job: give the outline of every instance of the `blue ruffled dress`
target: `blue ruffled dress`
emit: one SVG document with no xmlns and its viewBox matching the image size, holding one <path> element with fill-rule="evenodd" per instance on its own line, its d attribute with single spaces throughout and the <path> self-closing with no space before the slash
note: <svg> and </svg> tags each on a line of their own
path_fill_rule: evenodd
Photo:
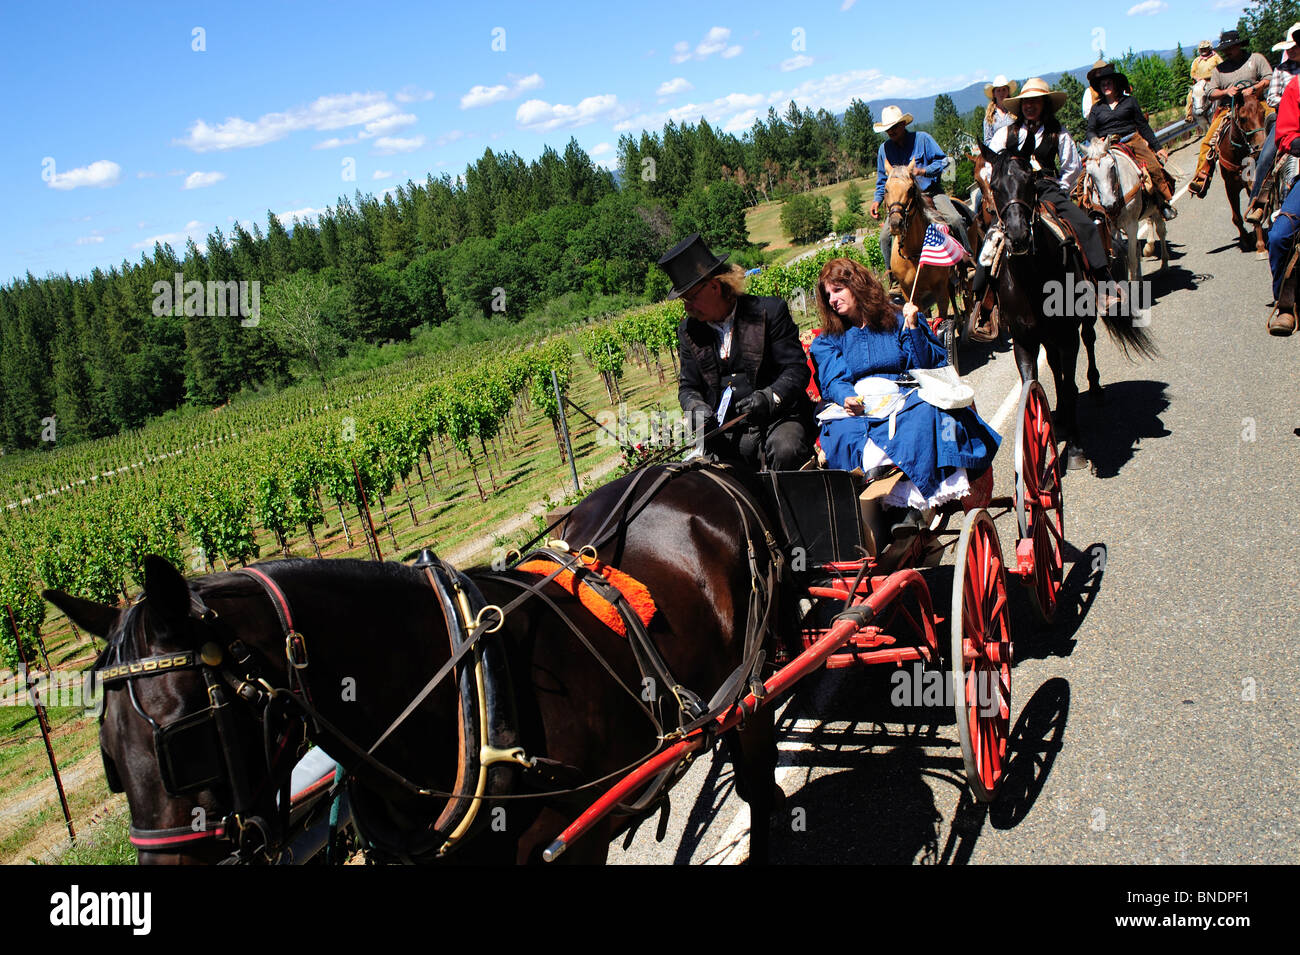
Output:
<svg viewBox="0 0 1300 955">
<path fill-rule="evenodd" d="M 889 437 L 889 420 L 855 416 L 822 423 L 821 444 L 830 468 L 848 470 L 861 467 L 868 439 L 880 447 L 928 499 L 934 496 L 943 480 L 961 467 L 974 474 L 991 464 L 1001 439 L 970 407 L 949 412 L 928 404 L 913 391 L 897 414 L 894 437 Z M 822 397 L 841 405 L 855 394 L 853 383 L 866 376 L 876 376 L 897 379 L 901 373 L 914 368 L 934 368 L 947 364 L 946 351 L 925 322 L 920 320 L 916 329 L 906 330 L 901 313 L 893 331 L 877 331 L 864 327 L 849 327 L 842 335 L 820 334 L 810 346 Z"/>
</svg>

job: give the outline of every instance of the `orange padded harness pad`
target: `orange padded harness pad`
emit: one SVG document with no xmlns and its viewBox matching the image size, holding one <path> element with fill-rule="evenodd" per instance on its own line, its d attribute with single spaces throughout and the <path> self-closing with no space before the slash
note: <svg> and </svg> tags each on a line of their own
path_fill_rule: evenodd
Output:
<svg viewBox="0 0 1300 955">
<path fill-rule="evenodd" d="M 643 625 L 648 626 L 656 611 L 656 606 L 647 587 L 626 573 L 584 555 L 580 558 L 589 570 L 602 576 L 620 591 Z M 576 596 L 585 607 L 605 625 L 625 638 L 627 634 L 626 626 L 617 609 L 589 586 L 580 586 L 572 571 L 565 569 L 555 576 L 554 581 L 565 590 Z M 526 562 L 513 569 L 525 573 L 547 576 L 561 566 L 553 561 L 537 559 Z"/>
</svg>

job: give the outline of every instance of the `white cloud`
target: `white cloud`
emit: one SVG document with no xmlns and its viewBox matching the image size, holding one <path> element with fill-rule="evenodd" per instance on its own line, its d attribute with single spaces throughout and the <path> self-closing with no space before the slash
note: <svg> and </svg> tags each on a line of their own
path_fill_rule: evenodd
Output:
<svg viewBox="0 0 1300 955">
<path fill-rule="evenodd" d="M 516 113 L 516 122 L 519 127 L 540 132 L 549 132 L 559 128 L 574 128 L 585 125 L 600 119 L 610 119 L 618 110 L 617 97 L 613 94 L 604 94 L 585 98 L 575 106 L 563 104 L 550 104 L 540 100 L 530 100 L 520 105 Z"/>
<path fill-rule="evenodd" d="M 97 235 L 89 235 L 91 236 L 80 237 L 75 240 L 76 245 L 98 244 L 104 242 L 104 237 Z"/>
<path fill-rule="evenodd" d="M 600 156 L 612 150 L 611 144 L 607 142 L 601 142 L 594 147 L 589 151 L 589 155 L 593 157 Z"/>
<path fill-rule="evenodd" d="M 1213 5 L 1213 9 L 1217 10 L 1234 9 L 1239 9 L 1245 6 L 1248 0 L 1219 0 Z"/>
<path fill-rule="evenodd" d="M 187 190 L 192 189 L 200 188 L 212 185 L 225 179 L 227 174 L 220 172 L 201 172 L 197 171 L 187 176 L 183 188 Z"/>
<path fill-rule="evenodd" d="M 662 97 L 692 90 L 695 87 L 684 78 L 678 77 L 661 84 L 657 91 L 657 95 Z"/>
<path fill-rule="evenodd" d="M 120 180 L 122 170 L 119 164 L 108 160 L 98 160 L 85 167 L 80 167 L 61 173 L 56 170 L 55 174 L 48 184 L 52 189 L 69 190 L 81 187 L 110 187 L 116 185 Z"/>
<path fill-rule="evenodd" d="M 224 122 L 212 126 L 200 118 L 191 126 L 186 137 L 173 142 L 199 152 L 253 147 L 279 140 L 292 133 L 304 130 L 323 131 L 370 124 L 396 114 L 399 108 L 382 93 L 327 94 L 304 106 L 299 106 L 283 112 L 268 113 L 251 122 L 238 117 L 230 117 Z"/>
<path fill-rule="evenodd" d="M 432 91 L 427 91 L 413 85 L 407 85 L 394 94 L 394 99 L 398 102 L 404 103 L 423 102 L 433 99 L 436 94 Z"/>
<path fill-rule="evenodd" d="M 1141 15 L 1154 15 L 1168 9 L 1168 4 L 1163 0 L 1142 0 L 1144 1 L 1129 8 L 1126 14 L 1130 16 Z"/>
<path fill-rule="evenodd" d="M 372 175 L 372 180 L 381 180 L 390 178 L 394 175 L 392 171 L 380 170 L 376 169 Z"/>
<path fill-rule="evenodd" d="M 418 118 L 412 114 L 394 114 L 366 124 L 358 134 L 358 139 L 365 139 L 384 135 L 416 122 Z"/>
<path fill-rule="evenodd" d="M 754 122 L 760 115 L 757 110 L 748 110 L 736 114 L 725 121 L 722 127 L 724 132 L 740 135 L 752 128 Z"/>
<path fill-rule="evenodd" d="M 461 130 L 457 129 L 453 129 L 437 137 L 434 142 L 435 147 L 441 147 L 464 138 L 466 134 Z"/>
<path fill-rule="evenodd" d="M 421 135 L 410 138 L 381 137 L 375 141 L 374 155 L 391 155 L 397 153 L 411 152 L 424 146 L 426 142 L 426 136 Z"/>
<path fill-rule="evenodd" d="M 731 58 L 743 51 L 741 46 L 728 44 L 731 32 L 727 27 L 712 27 L 701 42 L 692 50 L 689 42 L 681 41 L 674 44 L 674 53 L 671 59 L 672 63 L 680 63 L 691 59 L 703 60 L 716 53 L 727 59 Z"/>
<path fill-rule="evenodd" d="M 841 7 L 841 11 L 846 11 L 852 8 L 856 2 L 856 0 L 843 0 Z"/>
<path fill-rule="evenodd" d="M 312 148 L 313 150 L 330 149 L 337 148 L 341 146 L 354 144 L 358 142 L 357 137 L 342 138 L 334 137 L 316 144 Z"/>
<path fill-rule="evenodd" d="M 788 72 L 804 68 L 813 64 L 814 59 L 804 54 L 801 54 L 783 61 L 780 65 L 781 72 Z"/>
<path fill-rule="evenodd" d="M 201 241 L 205 230 L 205 225 L 197 220 L 191 220 L 181 231 L 152 236 L 134 244 L 133 249 L 151 249 L 157 244 L 171 245 L 175 248 L 182 248 L 190 238 L 194 238 L 197 244 Z"/>
<path fill-rule="evenodd" d="M 491 86 L 475 85 L 461 99 L 460 104 L 462 109 L 476 108 L 519 97 L 524 92 L 539 89 L 543 86 L 543 81 L 539 74 L 534 74 L 520 78 L 508 76 L 512 83 Z"/>
<path fill-rule="evenodd" d="M 311 207 L 305 207 L 299 209 L 291 210 L 275 214 L 277 219 L 284 225 L 291 225 L 294 218 L 305 221 L 320 214 L 323 210 Z"/>
<path fill-rule="evenodd" d="M 156 178 L 158 174 L 152 171 L 138 171 L 136 175 L 138 179 L 143 179 Z"/>
</svg>

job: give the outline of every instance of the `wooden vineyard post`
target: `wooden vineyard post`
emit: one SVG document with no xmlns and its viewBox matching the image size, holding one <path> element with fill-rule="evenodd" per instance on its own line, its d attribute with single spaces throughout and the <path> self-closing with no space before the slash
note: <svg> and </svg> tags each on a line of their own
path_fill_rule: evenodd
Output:
<svg viewBox="0 0 1300 955">
<path fill-rule="evenodd" d="M 6 604 L 6 609 L 22 665 L 26 689 L 34 707 L 59 797 L 70 839 L 75 842 L 76 835 L 52 744 L 50 727 L 45 708 L 33 683 L 29 665 L 11 606 Z"/>
<path fill-rule="evenodd" d="M 364 516 L 369 534 L 369 538 L 374 548 L 375 560 L 379 561 L 383 560 L 374 526 L 368 501 L 360 475 L 354 460 L 350 459 L 364 512 Z"/>
<path fill-rule="evenodd" d="M 564 400 L 559 387 L 555 370 L 552 368 L 550 372 L 553 386 L 559 409 L 559 422 L 576 494 L 580 494 L 580 489 L 573 450 L 568 432 Z"/>
</svg>

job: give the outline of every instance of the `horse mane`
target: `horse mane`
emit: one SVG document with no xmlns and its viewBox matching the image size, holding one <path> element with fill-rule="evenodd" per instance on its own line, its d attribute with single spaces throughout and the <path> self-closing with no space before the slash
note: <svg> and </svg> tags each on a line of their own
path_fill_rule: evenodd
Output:
<svg viewBox="0 0 1300 955">
<path fill-rule="evenodd" d="M 887 180 L 905 180 L 910 184 L 915 185 L 915 178 L 909 170 L 909 166 L 900 164 L 891 167 L 887 176 Z M 941 223 L 945 221 L 938 212 L 924 201 L 925 195 L 921 193 L 918 186 L 918 193 L 923 197 L 920 206 L 925 221 L 930 224 Z"/>
</svg>

